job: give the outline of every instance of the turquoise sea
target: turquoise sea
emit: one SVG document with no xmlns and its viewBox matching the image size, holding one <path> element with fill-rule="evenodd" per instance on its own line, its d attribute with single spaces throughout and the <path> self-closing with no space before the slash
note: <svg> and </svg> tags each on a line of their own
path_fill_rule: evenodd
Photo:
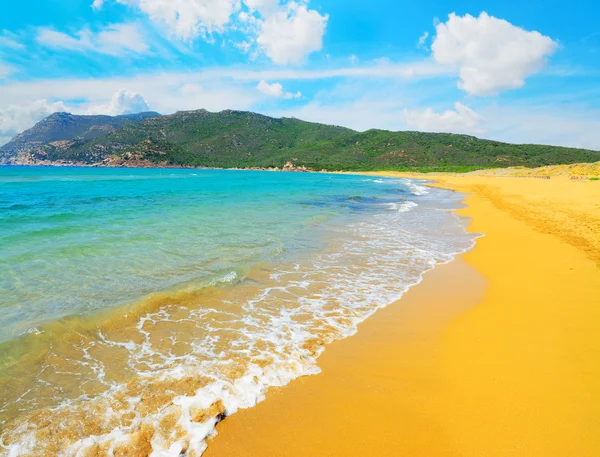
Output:
<svg viewBox="0 0 600 457">
<path fill-rule="evenodd" d="M 268 386 L 282 385 L 299 376 L 318 373 L 318 357 L 329 342 L 353 334 L 358 323 L 397 299 L 429 269 L 472 247 L 474 237 L 465 230 L 466 222 L 451 211 L 461 206 L 461 194 L 426 187 L 417 181 L 354 175 L 186 169 L 131 169 L 32 167 L 0 167 L 0 419 L 2 423 L 0 455 L 92 455 L 99 446 L 116 454 L 146 444 L 159 456 L 199 455 L 206 448 L 205 439 L 220 419 L 261 401 Z"/>
</svg>

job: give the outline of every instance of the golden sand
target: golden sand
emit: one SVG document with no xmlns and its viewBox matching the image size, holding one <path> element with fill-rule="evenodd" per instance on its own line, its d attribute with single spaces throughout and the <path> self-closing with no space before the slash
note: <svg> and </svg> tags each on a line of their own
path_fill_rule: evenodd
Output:
<svg viewBox="0 0 600 457">
<path fill-rule="evenodd" d="M 290 386 L 271 392 L 262 404 L 226 419 L 218 427 L 219 435 L 209 442 L 208 456 L 458 456 L 488 457 L 525 456 L 583 457 L 600 455 L 600 227 L 600 182 L 571 180 L 568 176 L 545 179 L 447 175 L 433 177 L 443 186 L 469 193 L 467 208 L 459 212 L 473 218 L 470 230 L 487 234 L 478 240 L 476 248 L 450 264 L 437 267 L 399 301 L 362 323 L 356 336 L 331 344 L 319 361 L 323 374 L 294 381 Z"/>
</svg>

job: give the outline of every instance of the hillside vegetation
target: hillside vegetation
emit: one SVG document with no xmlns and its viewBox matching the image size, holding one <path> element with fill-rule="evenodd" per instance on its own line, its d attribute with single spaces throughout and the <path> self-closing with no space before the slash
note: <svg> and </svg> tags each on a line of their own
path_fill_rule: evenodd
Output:
<svg viewBox="0 0 600 457">
<path fill-rule="evenodd" d="M 292 118 L 277 119 L 253 113 L 227 110 L 219 113 L 198 110 L 151 118 L 128 124 L 106 134 L 92 138 L 78 137 L 67 143 L 47 144 L 32 153 L 33 159 L 52 162 L 113 165 L 152 164 L 171 166 L 195 166 L 236 168 L 282 168 L 287 163 L 313 170 L 406 170 L 411 169 L 464 171 L 478 168 L 520 166 L 530 167 L 581 162 L 594 162 L 600 160 L 600 152 L 579 149 L 539 145 L 515 145 L 480 139 L 466 135 L 414 132 L 395 132 L 375 130 L 360 133 L 346 128 L 307 122 Z"/>
</svg>

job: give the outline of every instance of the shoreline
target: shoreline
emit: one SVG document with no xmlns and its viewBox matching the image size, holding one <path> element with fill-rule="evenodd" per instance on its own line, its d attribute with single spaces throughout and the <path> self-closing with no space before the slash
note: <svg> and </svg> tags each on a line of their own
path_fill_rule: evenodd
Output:
<svg viewBox="0 0 600 457">
<path fill-rule="evenodd" d="M 414 218 L 399 216 L 406 209 L 399 194 L 420 196 L 426 189 L 414 183 L 398 190 L 398 180 L 392 180 L 386 188 L 379 181 L 358 176 L 341 176 L 334 180 L 346 186 L 335 192 L 335 199 L 348 200 L 351 208 L 357 198 L 345 183 L 351 182 L 364 191 L 398 203 L 383 207 L 374 197 L 376 212 L 356 212 L 357 227 L 349 223 L 331 231 L 331 242 L 315 247 L 317 256 L 306 256 L 306 269 L 297 264 L 281 265 L 272 285 L 267 283 L 268 269 L 257 269 L 244 287 L 234 288 L 224 294 L 217 290 L 213 301 L 203 294 L 203 308 L 210 310 L 209 334 L 215 326 L 223 344 L 219 347 L 201 334 L 197 341 L 208 340 L 206 354 L 225 348 L 214 361 L 214 371 L 210 371 L 213 358 L 209 356 L 199 371 L 194 365 L 186 372 L 178 361 L 199 332 L 188 325 L 201 315 L 183 305 L 197 301 L 193 293 L 153 297 L 124 314 L 110 315 L 106 325 L 90 325 L 80 318 L 58 321 L 54 332 L 42 331 L 40 338 L 31 334 L 35 348 L 48 344 L 50 351 L 25 350 L 26 358 L 40 353 L 42 359 L 32 361 L 32 370 L 27 365 L 15 367 L 24 375 L 6 377 L 20 384 L 4 390 L 15 399 L 13 410 L 5 410 L 9 417 L 16 412 L 15 429 L 7 425 L 6 441 L 12 453 L 29 452 L 20 444 L 37 443 L 39 452 L 56 452 L 75 440 L 79 451 L 95 455 L 91 446 L 109 447 L 113 436 L 112 431 L 123 424 L 129 450 L 150 446 L 160 454 L 173 444 L 197 453 L 203 450 L 202 433 L 208 434 L 224 413 L 233 414 L 239 407 L 250 407 L 260 400 L 268 385 L 286 385 L 291 378 L 318 371 L 315 360 L 326 343 L 355 333 L 355 324 L 369 317 L 377 307 L 387 305 L 400 297 L 406 287 L 421 281 L 423 272 L 473 246 L 472 236 L 465 234 L 464 227 L 448 210 L 410 211 Z M 116 387 L 104 396 L 103 385 L 94 385 L 94 398 L 55 408 L 53 397 L 40 395 L 35 391 L 30 397 L 48 399 L 47 403 L 34 407 L 30 416 L 17 411 L 24 404 L 19 387 L 24 385 L 26 393 L 31 392 L 24 380 L 30 373 L 35 384 L 38 366 L 49 366 L 50 380 L 76 395 L 81 383 L 74 376 L 81 372 L 81 379 L 95 379 L 93 373 L 77 370 L 78 353 L 74 347 L 90 353 L 90 362 L 102 366 L 102 375 Z M 146 363 L 150 356 L 166 353 L 177 372 L 175 377 L 163 377 L 129 376 L 133 373 L 150 373 L 158 364 L 151 366 Z M 437 208 L 457 208 L 463 195 L 431 189 L 432 199 L 427 202 Z M 264 333 L 249 319 L 256 297 L 260 297 L 263 310 L 274 309 L 275 319 L 264 311 Z M 237 335 L 248 338 L 258 334 L 257 351 L 246 351 L 244 358 L 237 358 Z M 279 315 L 289 313 L 300 325 L 300 332 L 280 324 Z M 151 423 L 156 437 L 138 433 L 138 422 L 129 428 L 129 418 L 135 413 L 145 431 Z M 105 409 L 111 413 L 103 424 L 83 419 L 92 409 L 98 417 Z M 41 426 L 34 433 L 19 427 L 30 417 Z M 274 347 L 272 359 L 263 356 L 262 341 Z M 249 303 L 236 322 L 233 311 L 240 303 Z M 122 397 L 142 399 L 134 405 L 123 404 Z M 307 297 L 306 306 L 295 302 L 296 293 Z M 143 317 L 149 306 L 157 314 Z M 424 231 L 412 230 L 415 226 L 432 228 Z M 398 258 L 407 259 L 406 265 L 394 262 Z M 69 354 L 69 359 L 56 359 L 59 354 Z M 58 431 L 50 426 L 51 421 L 60 424 Z M 339 287 L 338 278 L 342 283 L 346 277 L 346 287 Z M 405 244 L 397 244 L 398 237 L 403 237 Z M 76 434 L 83 427 L 83 440 Z M 438 236 L 447 240 L 438 246 Z M 198 373 L 210 373 L 199 380 Z M 333 192 L 325 189 L 322 198 Z M 246 365 L 251 369 L 243 377 Z M 180 337 L 176 327 L 183 327 Z M 366 196 L 363 206 L 371 202 Z M 234 348 L 228 355 L 228 345 Z"/>
<path fill-rule="evenodd" d="M 326 456 L 371 455 L 387 456 L 406 455 L 438 455 L 442 447 L 430 446 L 431 429 L 440 441 L 447 442 L 441 430 L 419 411 L 417 405 L 429 401 L 440 380 L 435 368 L 436 344 L 441 329 L 461 312 L 476 306 L 485 291 L 486 280 L 458 256 L 450 262 L 438 265 L 424 274 L 422 281 L 409 289 L 400 300 L 387 306 L 360 324 L 357 334 L 330 344 L 319 359 L 320 374 L 295 380 L 287 386 L 270 390 L 263 402 L 250 409 L 238 411 L 235 415 L 227 418 L 217 426 L 218 435 L 209 441 L 204 457 L 239 456 Z M 412 350 L 398 354 L 390 350 L 389 340 L 396 340 Z M 435 299 L 443 289 L 447 292 L 444 302 Z M 450 300 L 452 307 L 444 306 Z"/>
<path fill-rule="evenodd" d="M 219 434 L 208 443 L 207 456 L 399 455 L 522 456 L 593 456 L 600 447 L 600 368 L 596 367 L 600 351 L 600 270 L 597 263 L 598 236 L 595 230 L 600 219 L 600 194 L 594 183 L 559 180 L 502 180 L 496 177 L 430 175 L 420 176 L 386 172 L 379 175 L 434 180 L 436 186 L 468 193 L 466 208 L 456 212 L 472 218 L 469 231 L 487 234 L 476 241 L 475 248 L 454 261 L 426 273 L 423 281 L 409 290 L 399 302 L 388 306 L 360 325 L 357 335 L 331 344 L 318 361 L 324 373 L 296 380 L 285 388 L 271 391 L 264 402 L 224 420 L 217 428 Z M 432 333 L 441 303 L 456 313 Z M 412 309 L 419 317 L 413 326 L 406 325 L 406 311 Z M 482 275 L 489 285 L 480 298 L 477 294 Z M 399 327 L 390 332 L 394 321 Z M 429 358 L 422 352 L 427 345 Z"/>
</svg>

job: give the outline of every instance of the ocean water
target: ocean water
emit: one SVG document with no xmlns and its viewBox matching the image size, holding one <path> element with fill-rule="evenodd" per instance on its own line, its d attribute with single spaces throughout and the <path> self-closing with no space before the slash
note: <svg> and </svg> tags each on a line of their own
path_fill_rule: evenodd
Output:
<svg viewBox="0 0 600 457">
<path fill-rule="evenodd" d="M 418 181 L 345 175 L 209 170 L 0 167 L 0 456 L 36 455 L 93 456 L 109 455 L 200 456 L 218 420 L 263 400 L 267 387 L 283 386 L 296 377 L 319 373 L 318 358 L 329 342 L 352 335 L 358 323 L 397 299 L 429 269 L 472 247 L 474 236 L 465 231 L 466 222 L 451 211 L 461 206 L 461 194 L 426 187 Z"/>
</svg>

